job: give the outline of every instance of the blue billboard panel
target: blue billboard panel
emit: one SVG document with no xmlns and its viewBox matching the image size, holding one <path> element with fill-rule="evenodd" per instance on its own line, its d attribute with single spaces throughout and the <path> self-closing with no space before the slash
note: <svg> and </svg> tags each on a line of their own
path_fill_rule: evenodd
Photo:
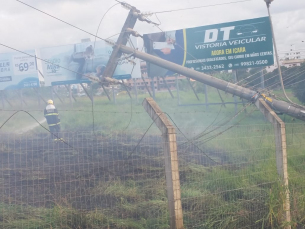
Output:
<svg viewBox="0 0 305 229">
<path fill-rule="evenodd" d="M 87 42 L 69 45 L 54 47 L 43 48 L 38 50 L 38 55 L 45 61 L 41 61 L 42 71 L 46 86 L 65 84 L 86 83 L 90 82 L 85 75 L 94 73 L 97 77 L 101 77 L 112 52 L 112 47 L 104 41 L 98 41 L 96 42 Z M 119 61 L 115 72 L 114 77 L 118 78 L 132 75 L 133 78 L 140 78 L 140 66 L 138 63 L 135 67 L 126 60 Z"/>
<path fill-rule="evenodd" d="M 254 19 L 225 23 L 200 27 L 184 29 L 173 31 L 148 34 L 144 35 L 144 44 L 148 53 L 183 66 L 202 72 L 213 71 L 230 70 L 242 68 L 249 68 L 274 65 L 273 50 L 273 45 L 270 21 L 268 17 Z M 165 76 L 173 73 L 155 65 L 148 64 L 148 72 L 149 76 Z"/>
<path fill-rule="evenodd" d="M 15 89 L 27 88 L 32 87 L 39 87 L 39 80 L 38 73 L 36 65 L 35 51 L 33 50 L 25 52 L 31 55 L 27 55 L 22 53 L 10 53 L 0 54 L 0 90 Z"/>
</svg>

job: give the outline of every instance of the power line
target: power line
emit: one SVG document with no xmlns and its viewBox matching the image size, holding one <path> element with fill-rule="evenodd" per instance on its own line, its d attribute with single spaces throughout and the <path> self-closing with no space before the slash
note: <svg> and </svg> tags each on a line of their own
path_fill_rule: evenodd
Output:
<svg viewBox="0 0 305 229">
<path fill-rule="evenodd" d="M 79 30 L 84 32 L 88 34 L 98 38 L 102 40 L 106 40 L 93 34 L 72 24 L 65 21 L 59 18 L 45 12 L 28 4 L 23 2 L 19 0 L 15 0 L 18 2 L 27 6 L 44 14 L 55 19 L 64 23 Z"/>
<path fill-rule="evenodd" d="M 116 3 L 118 4 L 115 4 L 108 9 L 104 14 L 101 19 L 97 28 L 97 29 L 94 39 L 94 44 L 93 51 L 95 51 L 96 40 L 99 29 L 102 22 L 104 18 L 111 9 L 115 7 L 115 6 L 120 4 L 121 3 Z M 92 128 L 94 135 L 95 133 L 95 123 L 94 106 L 94 101 L 92 96 L 91 103 L 91 109 L 92 113 L 91 111 L 92 117 Z M 93 67 L 93 58 L 92 60 L 92 69 Z"/>
<path fill-rule="evenodd" d="M 286 80 L 292 77 L 304 72 L 305 70 L 301 72 L 299 72 L 295 74 L 294 73 L 299 70 L 300 70 L 302 69 L 298 69 L 294 70 L 293 72 L 290 72 L 292 73 L 283 79 Z M 266 82 L 278 76 L 278 74 L 275 75 L 266 80 L 263 81 Z M 264 89 L 267 89 L 279 83 L 280 82 L 277 82 L 273 84 L 271 85 L 270 85 L 266 88 Z M 283 73 L 288 71 L 292 69 L 288 69 L 283 72 Z M 254 87 L 255 87 L 261 83 L 259 83 L 253 86 Z M 305 66 L 301 68 L 303 68 L 304 70 Z"/>
<path fill-rule="evenodd" d="M 255 110 L 256 112 L 256 108 L 254 108 L 251 112 L 247 114 L 236 123 L 234 125 L 230 126 L 224 130 L 213 136 L 211 136 L 203 140 L 200 144 L 203 144 L 212 140 L 221 135 L 227 131 L 231 129 L 242 121 L 249 115 L 253 113 Z"/>
<path fill-rule="evenodd" d="M 243 86 L 247 86 L 248 85 L 252 82 L 256 81 L 259 77 L 265 76 L 269 74 L 270 74 L 270 72 L 266 72 L 266 73 L 259 76 L 258 76 L 252 80 L 243 85 Z M 277 77 L 279 74 L 278 72 L 277 74 L 270 78 L 266 80 L 264 79 L 263 83 L 264 82 L 266 82 L 273 78 Z M 291 69 L 286 69 L 286 70 L 282 72 L 284 73 L 290 70 Z M 262 83 L 259 83 L 253 86 L 251 87 L 254 87 L 261 84 Z"/>
<path fill-rule="evenodd" d="M 262 69 L 262 70 L 255 73 L 243 79 L 242 79 L 234 84 L 238 85 L 240 82 L 241 82 L 248 79 L 253 76 L 259 73 L 264 71 L 266 69 Z M 259 75 L 259 77 L 260 77 L 260 76 Z"/>
<path fill-rule="evenodd" d="M 59 136 L 58 136 L 50 131 L 50 130 L 43 126 L 33 115 L 28 112 L 24 110 L 18 110 L 14 113 L 7 119 L 5 121 L 0 127 L 0 131 L 2 127 L 12 118 L 18 113 L 21 112 L 23 112 L 27 114 L 32 118 L 44 129 L 50 133 L 51 133 L 52 137 L 57 137 L 55 138 L 59 139 Z M 80 152 L 72 146 L 63 139 L 59 140 L 65 144 L 78 152 Z"/>
<path fill-rule="evenodd" d="M 210 157 L 210 156 L 201 149 L 191 140 L 186 137 L 186 136 L 180 129 L 174 121 L 169 114 L 165 113 L 171 120 L 178 130 L 184 137 L 188 142 L 192 144 L 198 149 L 210 160 L 217 164 L 221 164 Z"/>
<path fill-rule="evenodd" d="M 215 131 L 221 127 L 228 124 L 230 122 L 242 113 L 246 108 L 252 104 L 253 103 L 249 103 L 245 106 L 232 117 L 229 118 L 229 119 L 225 121 L 221 124 L 216 127 L 210 131 L 206 133 L 205 132 L 205 131 L 193 138 L 193 140 L 196 140 L 211 133 Z M 221 119 L 219 122 L 222 121 Z"/>
<path fill-rule="evenodd" d="M 210 7 L 225 5 L 240 3 L 252 1 L 253 0 L 242 0 L 244 1 L 239 1 L 224 3 L 222 3 L 210 5 L 199 6 L 186 8 L 176 9 L 171 10 L 159 11 L 153 13 L 157 14 L 166 13 L 173 12 L 182 11 L 196 9 Z"/>
<path fill-rule="evenodd" d="M 296 76 L 305 72 L 305 70 L 304 70 L 300 72 L 295 73 L 297 74 L 291 75 L 289 76 L 284 79 L 285 80 L 287 80 L 291 78 Z M 266 89 L 270 89 L 269 90 L 273 87 L 277 85 L 279 82 L 278 82 L 276 83 L 275 83 L 266 88 Z M 284 86 L 288 86 L 290 85 L 286 85 Z"/>
</svg>

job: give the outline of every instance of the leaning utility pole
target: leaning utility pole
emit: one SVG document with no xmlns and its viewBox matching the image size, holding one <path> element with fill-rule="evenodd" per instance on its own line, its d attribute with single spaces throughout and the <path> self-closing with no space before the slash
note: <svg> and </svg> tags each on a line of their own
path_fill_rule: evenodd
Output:
<svg viewBox="0 0 305 229">
<path fill-rule="evenodd" d="M 137 18 L 137 13 L 141 12 L 134 7 L 130 6 L 130 10 L 127 18 L 116 43 L 117 45 L 113 46 L 113 50 L 105 69 L 103 73 L 103 77 L 112 77 L 114 73 L 117 66 L 117 62 L 120 57 L 121 57 L 122 53 L 120 49 L 119 45 L 126 45 L 128 41 L 130 34 L 131 33 L 127 30 L 129 29 L 133 29 L 138 17 Z"/>
<path fill-rule="evenodd" d="M 123 53 L 129 54 L 133 54 L 134 57 L 141 59 L 154 64 L 190 78 L 216 88 L 225 92 L 239 97 L 246 100 L 254 102 L 259 98 L 263 98 L 267 102 L 270 107 L 279 112 L 284 113 L 299 119 L 305 121 L 305 109 L 296 106 L 289 103 L 272 98 L 253 90 L 219 79 L 204 73 L 199 72 L 160 58 L 149 54 L 138 51 L 132 48 L 126 46 L 118 45 Z"/>
</svg>

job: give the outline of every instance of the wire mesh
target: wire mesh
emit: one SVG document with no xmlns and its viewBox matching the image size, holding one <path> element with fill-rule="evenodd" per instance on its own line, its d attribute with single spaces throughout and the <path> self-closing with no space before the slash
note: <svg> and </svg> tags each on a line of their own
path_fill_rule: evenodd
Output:
<svg viewBox="0 0 305 229">
<path fill-rule="evenodd" d="M 178 149 L 182 202 L 185 228 L 268 228 L 265 219 L 269 212 L 268 201 L 270 191 L 278 179 L 275 160 L 275 144 L 274 131 L 272 126 L 267 123 L 263 125 L 236 126 L 230 129 L 230 126 L 212 127 L 203 127 L 197 126 L 193 133 L 178 134 Z M 186 141 L 184 135 L 191 137 Z M 219 133 L 223 133 L 214 138 Z"/>
<path fill-rule="evenodd" d="M 133 130 L 132 133 L 109 131 L 107 135 L 103 132 L 77 132 L 61 133 L 65 142 L 55 141 L 47 134 L 30 134 L 26 135 L 0 134 L 0 228 L 158 228 L 169 228 L 170 220 L 166 187 L 165 158 L 162 147 L 163 143 L 161 134 L 156 134 L 154 130 L 147 133 L 140 143 L 144 130 Z M 184 228 L 278 228 L 282 226 L 283 204 L 284 193 L 277 174 L 275 154 L 275 139 L 273 126 L 268 123 L 261 125 L 217 126 L 190 128 L 177 130 L 177 143 Z M 305 125 L 299 124 L 286 124 L 289 183 L 292 223 L 296 227 L 304 224 L 304 200 L 305 186 L 303 186 L 305 157 L 303 143 Z"/>
<path fill-rule="evenodd" d="M 287 148 L 288 172 L 289 180 L 290 202 L 291 210 L 292 226 L 299 228 L 303 228 L 305 225 L 305 217 L 304 219 L 305 211 L 305 197 L 304 199 L 305 191 L 305 182 L 304 184 L 305 176 L 305 151 L 304 147 L 305 131 L 305 125 L 302 123 L 291 123 L 286 125 Z"/>
<path fill-rule="evenodd" d="M 63 133 L 62 137 L 66 143 L 54 140 L 48 135 L 23 136 L 19 135 L 1 135 L 0 190 L 1 214 L 0 228 L 150 228 L 161 228 L 167 227 L 169 221 L 167 208 L 164 172 L 164 160 L 162 156 L 161 136 L 146 136 L 135 150 L 141 136 L 129 135 L 125 133 L 113 133 L 108 136 L 82 132 L 80 133 Z"/>
</svg>

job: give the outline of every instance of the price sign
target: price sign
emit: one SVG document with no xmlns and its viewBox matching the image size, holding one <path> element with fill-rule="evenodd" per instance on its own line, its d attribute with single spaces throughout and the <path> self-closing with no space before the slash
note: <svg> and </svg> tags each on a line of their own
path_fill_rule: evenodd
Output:
<svg viewBox="0 0 305 229">
<path fill-rule="evenodd" d="M 33 73 L 36 73 L 36 62 L 34 57 L 23 54 L 17 54 L 12 57 L 13 62 L 13 66 L 14 74 L 17 75 L 25 75 Z"/>
</svg>

